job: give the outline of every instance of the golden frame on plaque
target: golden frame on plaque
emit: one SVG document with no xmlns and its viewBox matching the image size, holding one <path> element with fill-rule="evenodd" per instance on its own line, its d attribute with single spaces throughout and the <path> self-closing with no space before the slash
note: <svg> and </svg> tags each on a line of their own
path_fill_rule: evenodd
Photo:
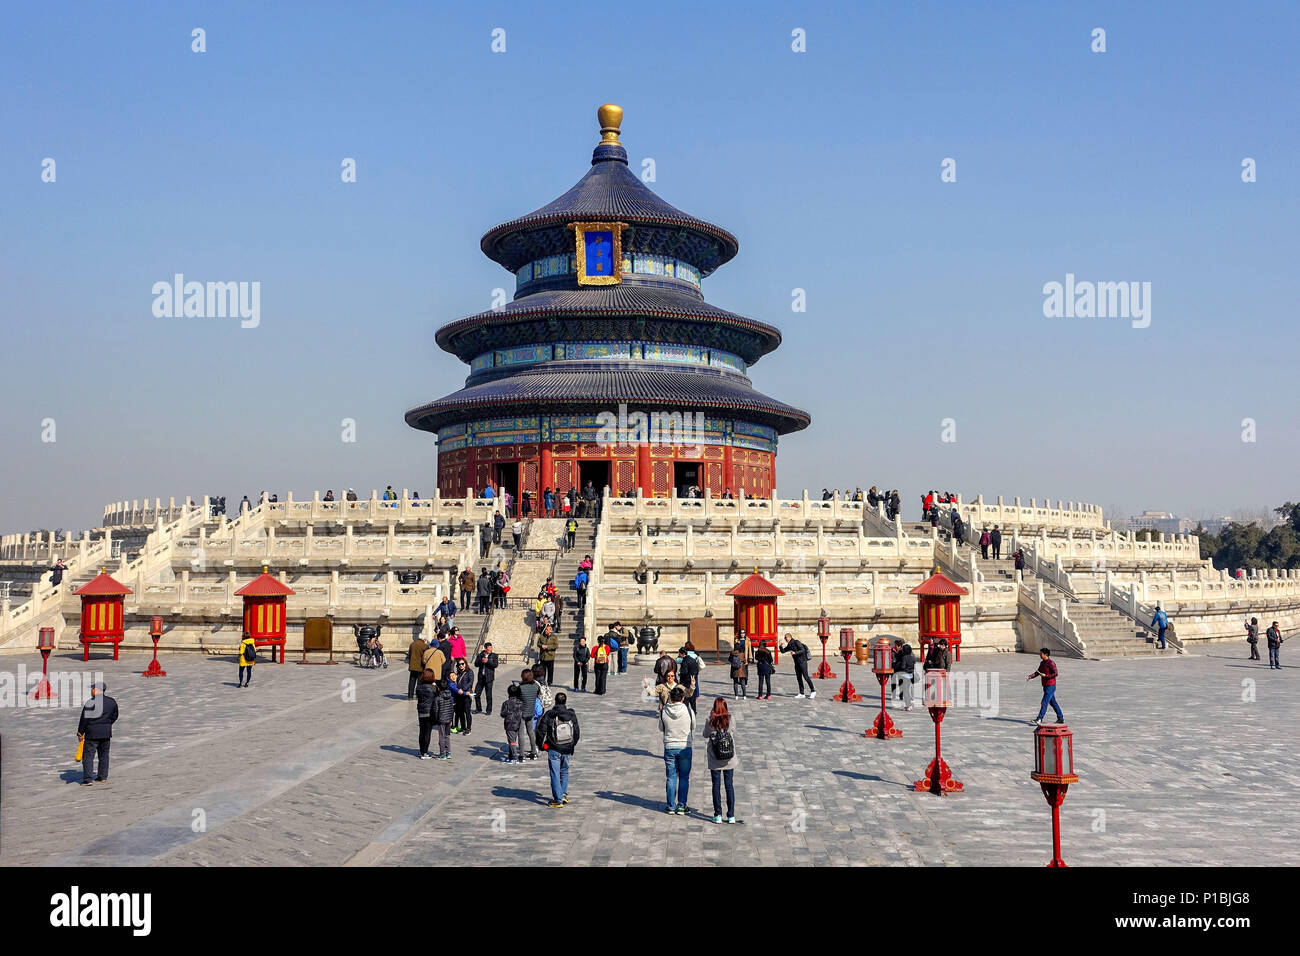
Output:
<svg viewBox="0 0 1300 956">
<path fill-rule="evenodd" d="M 576 222 L 570 224 L 575 234 L 575 248 L 577 271 L 577 280 L 579 285 L 610 285 L 619 284 L 623 273 L 622 260 L 621 233 L 628 225 L 620 222 Z M 587 276 L 586 271 L 586 251 L 585 234 L 594 231 L 607 231 L 612 233 L 612 274 L 608 276 Z"/>
</svg>

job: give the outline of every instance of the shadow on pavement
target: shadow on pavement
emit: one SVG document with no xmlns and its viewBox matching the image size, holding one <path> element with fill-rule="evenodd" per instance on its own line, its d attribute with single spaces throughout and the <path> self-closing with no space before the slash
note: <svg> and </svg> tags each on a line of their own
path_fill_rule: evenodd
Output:
<svg viewBox="0 0 1300 956">
<path fill-rule="evenodd" d="M 538 791 L 520 789 L 501 786 L 497 786 L 492 789 L 493 796 L 510 799 L 514 799 L 537 804 L 544 804 L 549 801 L 549 797 L 543 797 Z"/>
<path fill-rule="evenodd" d="M 650 799 L 637 795 L 607 791 L 599 791 L 594 795 L 600 799 L 609 800 L 631 806 L 653 811 L 657 813 L 663 813 L 663 800 Z"/>
</svg>

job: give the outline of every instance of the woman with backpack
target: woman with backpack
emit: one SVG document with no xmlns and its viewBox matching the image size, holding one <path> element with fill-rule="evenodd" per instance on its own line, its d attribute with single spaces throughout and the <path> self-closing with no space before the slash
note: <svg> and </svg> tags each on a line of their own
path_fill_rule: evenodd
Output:
<svg viewBox="0 0 1300 956">
<path fill-rule="evenodd" d="M 418 681 L 415 691 L 415 697 L 417 704 L 419 760 L 433 759 L 429 749 L 434 721 L 433 711 L 436 692 L 436 676 L 431 669 L 424 669 L 418 677 Z"/>
<path fill-rule="evenodd" d="M 257 659 L 255 642 L 249 632 L 245 631 L 242 636 L 238 657 L 239 668 L 238 670 L 237 687 L 247 687 L 251 680 L 253 669 Z"/>
<path fill-rule="evenodd" d="M 765 643 L 760 643 L 755 646 L 754 654 L 758 675 L 758 700 L 770 700 L 772 689 L 771 678 L 775 670 L 774 659 L 771 651 Z M 763 693 L 766 685 L 766 694 Z"/>
<path fill-rule="evenodd" d="M 534 729 L 541 689 L 534 679 L 534 672 L 526 667 L 521 673 L 519 688 L 523 707 L 522 729 L 528 740 L 528 751 L 526 758 L 530 760 L 536 760 L 536 741 Z M 520 737 L 520 745 L 522 750 L 523 737 Z"/>
<path fill-rule="evenodd" d="M 507 689 L 507 700 L 503 706 L 501 712 L 508 745 L 508 754 L 504 762 L 511 763 L 522 763 L 523 759 L 520 744 L 520 735 L 524 718 L 524 706 L 519 685 L 512 683 Z"/>
<path fill-rule="evenodd" d="M 1246 626 L 1247 640 L 1250 649 L 1249 660 L 1261 660 L 1258 650 L 1259 634 L 1258 622 L 1257 618 L 1252 617 Z"/>
<path fill-rule="evenodd" d="M 724 698 L 717 698 L 701 733 L 707 742 L 707 763 L 711 775 L 714 816 L 712 821 L 717 825 L 723 822 L 720 785 L 725 785 L 727 804 L 726 823 L 735 825 L 735 798 L 733 782 L 734 771 L 738 766 L 734 739 L 731 732 L 731 718 Z"/>
</svg>

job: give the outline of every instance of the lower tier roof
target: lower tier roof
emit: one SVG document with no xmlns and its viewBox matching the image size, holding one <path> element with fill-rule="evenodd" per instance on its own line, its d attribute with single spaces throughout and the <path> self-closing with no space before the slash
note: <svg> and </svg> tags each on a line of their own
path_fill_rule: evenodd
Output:
<svg viewBox="0 0 1300 956">
<path fill-rule="evenodd" d="M 567 412 L 602 410 L 616 412 L 620 403 L 636 408 L 663 408 L 684 412 L 728 413 L 744 420 L 772 426 L 780 435 L 804 429 L 812 420 L 807 412 L 768 397 L 753 389 L 744 376 L 716 370 L 644 363 L 573 361 L 553 361 L 489 382 L 467 387 L 437 400 L 408 410 L 404 418 L 413 428 L 429 431 L 507 409 L 517 413 L 529 410 Z"/>
</svg>

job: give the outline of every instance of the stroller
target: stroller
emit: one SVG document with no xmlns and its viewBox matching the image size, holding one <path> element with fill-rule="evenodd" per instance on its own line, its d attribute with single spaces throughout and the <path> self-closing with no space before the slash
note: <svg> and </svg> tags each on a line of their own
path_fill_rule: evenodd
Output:
<svg viewBox="0 0 1300 956">
<path fill-rule="evenodd" d="M 382 645 L 379 640 L 382 627 L 375 625 L 354 625 L 354 633 L 358 647 L 357 665 L 363 668 L 386 668 L 388 664 Z"/>
</svg>

